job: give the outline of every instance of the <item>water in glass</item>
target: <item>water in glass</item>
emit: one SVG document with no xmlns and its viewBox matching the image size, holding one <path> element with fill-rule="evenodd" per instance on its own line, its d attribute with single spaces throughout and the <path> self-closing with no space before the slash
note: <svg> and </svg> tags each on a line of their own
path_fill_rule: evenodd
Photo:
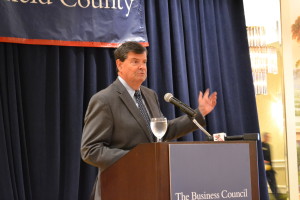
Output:
<svg viewBox="0 0 300 200">
<path fill-rule="evenodd" d="M 165 135 L 167 128 L 167 119 L 163 117 L 159 118 L 151 118 L 151 122 L 150 123 L 151 129 L 153 133 L 156 137 L 157 138 L 157 142 L 160 142 L 162 137 Z"/>
</svg>

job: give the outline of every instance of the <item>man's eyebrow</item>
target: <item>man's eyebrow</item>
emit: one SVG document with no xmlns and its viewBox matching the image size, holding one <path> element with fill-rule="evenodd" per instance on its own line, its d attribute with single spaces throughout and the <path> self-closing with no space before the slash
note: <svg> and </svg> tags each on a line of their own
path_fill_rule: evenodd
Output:
<svg viewBox="0 0 300 200">
<path fill-rule="evenodd" d="M 138 60 L 145 61 L 147 62 L 147 59 L 142 59 L 133 57 L 129 59 L 132 60 L 136 60 L 134 61 Z"/>
</svg>

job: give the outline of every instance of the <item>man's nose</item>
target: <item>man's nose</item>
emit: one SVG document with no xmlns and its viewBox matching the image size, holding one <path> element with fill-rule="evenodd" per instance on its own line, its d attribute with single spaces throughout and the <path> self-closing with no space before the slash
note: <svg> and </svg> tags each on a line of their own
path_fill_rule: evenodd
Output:
<svg viewBox="0 0 300 200">
<path fill-rule="evenodd" d="M 147 68 L 146 64 L 145 63 L 141 63 L 139 66 L 139 69 L 143 69 Z"/>
</svg>

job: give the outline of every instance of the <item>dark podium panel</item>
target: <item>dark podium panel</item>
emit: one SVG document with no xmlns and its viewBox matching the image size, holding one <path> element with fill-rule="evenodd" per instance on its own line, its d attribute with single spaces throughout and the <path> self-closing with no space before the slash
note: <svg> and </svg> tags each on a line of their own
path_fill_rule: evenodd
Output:
<svg viewBox="0 0 300 200">
<path fill-rule="evenodd" d="M 175 161 L 180 162 L 180 158 L 185 158 L 189 155 L 176 158 L 177 155 L 171 152 L 170 149 L 181 149 L 173 147 L 181 147 L 184 151 L 190 148 L 198 147 L 203 150 L 209 147 L 211 152 L 212 147 L 222 147 L 214 149 L 213 153 L 221 155 L 226 153 L 226 144 L 230 144 L 239 148 L 239 144 L 245 144 L 247 149 L 247 155 L 243 155 L 247 160 L 248 166 L 244 169 L 246 174 L 249 174 L 249 185 L 250 189 L 246 191 L 248 198 L 239 198 L 246 199 L 259 200 L 258 177 L 257 164 L 256 141 L 227 141 L 225 142 L 194 142 L 154 143 L 140 144 L 119 160 L 114 164 L 101 173 L 101 186 L 102 200 L 156 200 L 193 199 L 191 195 L 195 195 L 194 198 L 200 198 L 203 193 L 196 193 L 190 194 L 182 192 L 177 192 L 175 199 L 173 189 L 177 187 L 173 186 L 178 174 L 183 176 L 188 172 L 184 169 L 178 172 L 178 169 L 174 170 L 178 165 L 174 166 L 171 161 Z M 220 182 L 213 177 L 209 182 L 216 191 L 214 195 L 220 199 L 225 199 L 230 195 L 245 195 L 245 192 L 238 194 L 237 191 L 230 191 L 226 186 L 224 190 L 218 189 L 217 183 Z M 203 155 L 199 154 L 194 160 L 199 160 L 204 164 L 209 165 L 208 161 L 212 161 L 210 155 Z M 216 159 L 213 165 L 219 165 L 220 169 L 224 169 L 223 161 Z M 192 175 L 197 179 L 201 181 L 201 172 Z M 229 184 L 230 181 L 235 183 L 238 177 L 233 176 L 233 181 L 227 179 Z M 224 166 L 230 168 L 230 161 Z M 190 162 L 185 166 L 191 166 L 194 164 Z M 223 194 L 227 196 L 226 198 L 222 198 Z M 188 184 L 184 184 L 184 187 L 188 187 Z M 203 195 L 208 195 L 205 191 Z M 217 186 L 214 188 L 214 183 Z M 173 181 L 172 185 L 171 177 Z"/>
</svg>

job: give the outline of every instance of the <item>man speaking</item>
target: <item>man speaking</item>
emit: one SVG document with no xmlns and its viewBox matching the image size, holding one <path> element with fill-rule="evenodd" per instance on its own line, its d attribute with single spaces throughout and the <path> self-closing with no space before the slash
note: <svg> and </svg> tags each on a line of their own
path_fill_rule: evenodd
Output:
<svg viewBox="0 0 300 200">
<path fill-rule="evenodd" d="M 101 200 L 100 185 L 100 176 L 101 172 L 111 165 L 140 143 L 145 143 L 154 142 L 154 138 L 149 127 L 149 119 L 153 117 L 160 117 L 164 115 L 161 112 L 157 95 L 154 91 L 141 85 L 147 78 L 147 49 L 137 42 L 125 42 L 114 51 L 118 75 L 117 79 L 105 89 L 95 94 L 91 99 L 88 106 L 85 117 L 84 126 L 81 144 L 81 154 L 82 158 L 85 162 L 98 168 L 99 172 L 92 194 L 91 199 L 96 200 Z M 183 136 L 188 133 L 193 131 L 198 128 L 192 121 L 188 115 L 185 115 L 168 121 L 168 129 L 162 141 L 169 141 Z M 204 94 L 200 91 L 198 99 L 198 108 L 195 110 L 196 114 L 195 118 L 201 125 L 205 125 L 204 117 L 213 110 L 216 105 L 217 93 L 215 92 L 210 95 L 208 88 Z"/>
</svg>

